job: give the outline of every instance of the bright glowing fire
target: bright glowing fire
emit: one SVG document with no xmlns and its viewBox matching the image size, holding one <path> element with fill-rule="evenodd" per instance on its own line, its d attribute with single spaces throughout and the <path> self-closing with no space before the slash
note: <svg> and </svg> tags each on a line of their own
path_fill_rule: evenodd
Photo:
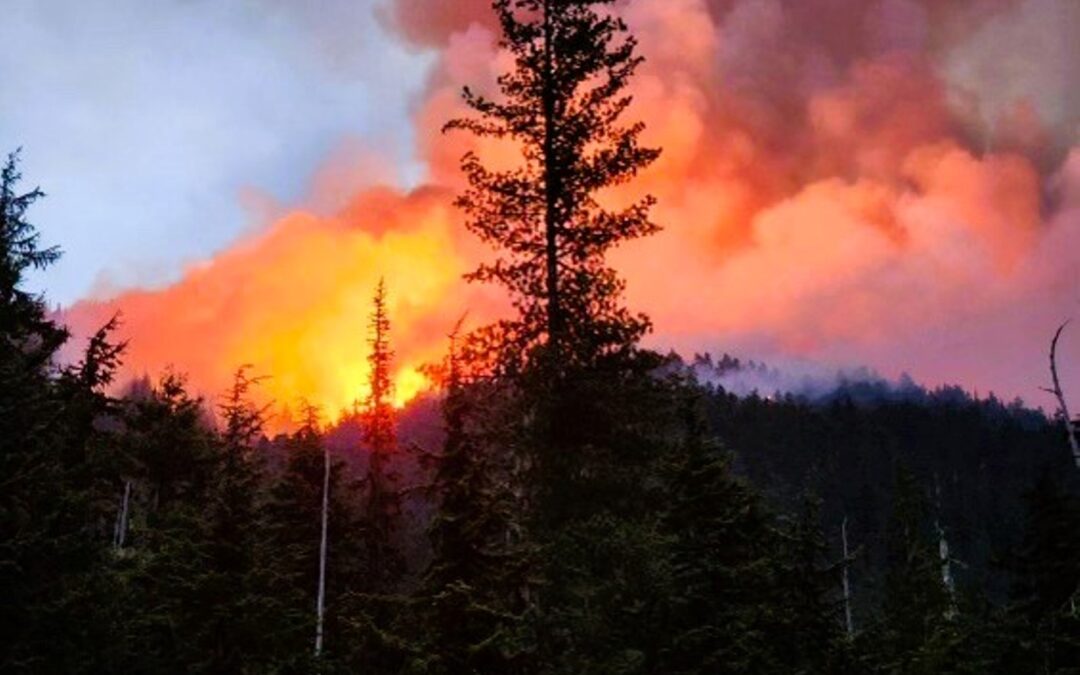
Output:
<svg viewBox="0 0 1080 675">
<path fill-rule="evenodd" d="M 1073 11 L 1067 2 L 1030 3 L 831 0 L 636 0 L 618 4 L 648 60 L 634 84 L 633 116 L 648 123 L 644 142 L 664 148 L 663 157 L 628 190 L 652 192 L 660 201 L 654 215 L 666 231 L 617 252 L 616 265 L 627 275 L 629 304 L 650 314 L 659 330 L 654 344 L 691 350 L 723 348 L 867 364 L 894 375 L 902 368 L 927 382 L 958 381 L 968 386 L 1030 396 L 1044 369 L 1045 338 L 1061 317 L 1075 310 L 1080 249 L 1080 152 L 1075 135 L 1078 110 L 1068 100 L 1074 68 L 1054 51 L 1040 50 L 1070 25 L 1044 7 Z M 408 194 L 328 176 L 349 185 L 354 199 L 331 217 L 299 211 L 276 221 L 160 291 L 130 291 L 102 302 L 81 302 L 67 313 L 77 333 L 86 334 L 120 308 L 130 342 L 128 371 L 155 374 L 170 363 L 189 374 L 200 393 L 218 395 L 237 366 L 248 362 L 269 376 L 266 393 L 285 405 L 305 396 L 332 416 L 366 394 L 367 321 L 376 280 L 387 277 L 398 404 L 427 386 L 418 368 L 443 354 L 446 333 L 467 309 L 474 325 L 505 308 L 498 293 L 468 285 L 459 278 L 483 255 L 450 205 L 462 181 L 457 161 L 470 148 L 502 164 L 513 160 L 505 149 L 438 132 L 446 120 L 461 115 L 460 88 L 465 83 L 490 92 L 495 74 L 509 65 L 495 44 L 488 0 L 447 3 L 394 0 L 389 14 L 407 40 L 438 55 L 415 121 L 420 159 L 427 164 L 427 186 Z M 1031 67 L 1008 73 L 995 67 L 1004 49 Z"/>
<path fill-rule="evenodd" d="M 269 375 L 261 387 L 263 395 L 284 406 L 294 406 L 301 397 L 318 406 L 332 419 L 368 395 L 368 324 L 374 290 L 379 279 L 386 278 L 393 347 L 396 351 L 395 402 L 400 406 L 429 386 L 420 366 L 438 360 L 445 346 L 445 336 L 468 301 L 461 291 L 461 274 L 468 269 L 453 238 L 445 193 L 427 190 L 407 196 L 385 190 L 371 190 L 332 218 L 297 212 L 274 222 L 267 230 L 203 265 L 190 269 L 180 283 L 158 292 L 134 292 L 103 303 L 82 303 L 67 317 L 78 326 L 90 326 L 119 310 L 123 317 L 122 335 L 131 339 L 126 366 L 131 373 L 156 373 L 177 358 L 176 368 L 189 373 L 198 392 L 215 396 L 227 387 L 231 371 L 241 364 L 252 364 L 254 373 Z"/>
</svg>

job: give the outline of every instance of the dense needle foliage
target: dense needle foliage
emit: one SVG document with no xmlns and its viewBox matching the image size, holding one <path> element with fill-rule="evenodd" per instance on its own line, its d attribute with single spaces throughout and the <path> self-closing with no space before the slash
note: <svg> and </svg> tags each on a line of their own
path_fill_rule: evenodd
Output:
<svg viewBox="0 0 1080 675">
<path fill-rule="evenodd" d="M 807 401 L 784 395 L 739 397 L 696 380 L 697 366 L 641 348 L 649 320 L 623 307 L 621 282 L 605 258 L 615 246 L 655 231 L 647 195 L 611 208 L 599 193 L 613 187 L 632 196 L 630 180 L 659 156 L 641 145 L 627 86 L 641 60 L 633 38 L 605 0 L 494 0 L 493 7 L 512 66 L 488 93 L 464 90 L 474 116 L 451 122 L 448 128 L 507 143 L 521 154 L 516 169 L 493 170 L 475 153 L 462 160 L 469 187 L 458 200 L 471 229 L 497 256 L 469 277 L 508 289 L 516 313 L 502 322 L 451 338 L 437 391 L 402 410 L 394 408 L 389 288 L 378 284 L 368 333 L 370 377 L 368 396 L 336 425 L 324 425 L 309 405 L 298 428 L 270 438 L 253 370 L 240 366 L 230 389 L 211 402 L 197 398 L 177 372 L 120 386 L 122 316 L 101 327 L 70 366 L 58 361 L 68 334 L 25 287 L 26 270 L 47 268 L 60 253 L 41 244 L 28 216 L 41 191 L 20 191 L 17 155 L 8 157 L 0 181 L 0 673 L 231 673 L 501 674 L 1080 673 L 1080 492 L 1059 421 L 1020 407 L 956 392 L 836 390 L 827 401 Z M 315 650 L 319 588 L 324 588 L 323 649 Z M 415 433 L 438 422 L 439 434 Z"/>
</svg>

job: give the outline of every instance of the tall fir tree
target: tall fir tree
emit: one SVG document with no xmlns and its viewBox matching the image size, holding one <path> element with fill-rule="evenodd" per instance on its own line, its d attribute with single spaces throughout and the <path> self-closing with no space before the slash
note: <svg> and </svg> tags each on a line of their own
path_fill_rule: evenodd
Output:
<svg viewBox="0 0 1080 675">
<path fill-rule="evenodd" d="M 396 475 L 391 469 L 397 447 L 392 370 L 394 354 L 390 342 L 391 325 L 388 312 L 385 280 L 380 279 L 373 298 L 373 306 L 369 322 L 369 391 L 362 417 L 364 439 L 368 448 L 369 465 L 365 483 L 367 498 L 365 522 L 370 591 L 381 592 L 390 590 L 401 574 L 403 564 L 394 545 L 401 508 Z"/>
<path fill-rule="evenodd" d="M 215 672 L 241 672 L 259 661 L 260 633 L 265 615 L 273 609 L 259 596 L 260 576 L 265 573 L 258 556 L 258 538 L 264 535 L 265 525 L 262 518 L 262 465 L 254 446 L 262 434 L 268 407 L 255 404 L 252 399 L 252 391 L 262 378 L 249 375 L 250 366 L 242 366 L 234 374 L 232 384 L 218 408 L 220 423 L 218 453 L 209 511 L 209 573 L 205 583 L 217 599 L 207 620 L 212 627 L 213 641 L 207 648 L 212 660 L 209 668 Z"/>
<path fill-rule="evenodd" d="M 130 476 L 135 486 L 130 502 L 130 531 L 117 563 L 126 609 L 117 638 L 123 639 L 127 661 L 120 670 L 127 672 L 156 672 L 171 666 L 198 671 L 213 662 L 214 627 L 208 620 L 218 599 L 213 584 L 210 520 L 207 505 L 213 504 L 217 471 L 217 440 L 200 398 L 190 395 L 183 377 L 167 372 L 154 387 L 127 402 L 124 418 L 123 448 L 131 460 Z"/>
<path fill-rule="evenodd" d="M 56 247 L 40 247 L 40 235 L 35 226 L 26 219 L 27 212 L 33 204 L 43 197 L 44 193 L 38 188 L 25 192 L 18 192 L 17 187 L 22 176 L 18 168 L 19 152 L 9 154 L 0 172 L 0 330 L 4 331 L 6 339 L 2 345 L 5 369 L 15 366 L 7 360 L 14 360 L 16 354 L 27 361 L 26 366 L 43 366 L 66 337 L 66 333 L 47 317 L 42 299 L 22 288 L 26 272 L 31 269 L 43 270 L 59 260 L 60 250 Z"/>
<path fill-rule="evenodd" d="M 260 545 L 261 557 L 267 570 L 259 577 L 264 580 L 263 595 L 270 599 L 275 609 L 269 631 L 273 639 L 262 643 L 277 670 L 283 672 L 337 672 L 349 655 L 356 639 L 352 626 L 351 596 L 366 583 L 364 542 L 359 532 L 363 521 L 357 504 L 359 497 L 346 477 L 345 464 L 333 459 L 329 478 L 325 591 L 324 646 L 320 659 L 313 659 L 313 640 L 316 634 L 325 470 L 325 440 L 320 429 L 318 409 L 306 403 L 302 407 L 303 422 L 300 428 L 285 439 L 286 465 L 273 482 L 266 507 L 267 533 Z"/>
<path fill-rule="evenodd" d="M 460 322 L 450 337 L 450 346 L 442 374 L 444 393 L 442 408 L 445 437 L 441 451 L 430 458 L 435 466 L 430 490 L 438 505 L 428 530 L 433 557 L 425 573 L 417 598 L 416 625 L 410 627 L 418 639 L 412 668 L 421 673 L 521 673 L 531 646 L 525 631 L 527 579 L 531 557 L 521 534 L 521 524 L 514 491 L 518 476 L 491 444 L 497 438 L 487 426 L 500 399 L 488 382 L 470 379 L 458 347 Z"/>
<path fill-rule="evenodd" d="M 835 563 L 829 560 L 829 549 L 821 527 L 820 502 L 814 495 L 803 495 L 797 514 L 782 520 L 776 528 L 778 546 L 774 556 L 778 564 L 775 573 L 776 587 L 771 597 L 760 599 L 763 603 L 771 600 L 776 608 L 771 628 L 777 642 L 784 642 L 781 661 L 790 673 L 803 668 L 809 672 L 850 673 L 854 667 L 852 651 L 844 615 L 843 581 L 842 572 L 848 561 L 843 558 Z"/>
<path fill-rule="evenodd" d="M 38 230 L 27 218 L 30 207 L 44 195 L 39 189 L 19 192 L 18 153 L 12 153 L 0 169 L 0 476 L 4 487 L 0 490 L 0 594 L 5 598 L 0 609 L 0 670 L 30 672 L 49 668 L 51 637 L 64 629 L 66 575 L 81 572 L 94 553 L 91 541 L 85 534 L 85 495 L 76 492 L 72 473 L 81 470 L 64 462 L 81 444 L 68 444 L 63 406 L 53 381 L 55 355 L 69 335 L 49 318 L 42 299 L 23 288 L 27 271 L 46 268 L 61 255 L 56 247 L 41 247 Z"/>
<path fill-rule="evenodd" d="M 649 637 L 642 631 L 664 574 L 649 562 L 659 544 L 655 516 L 643 511 L 639 499 L 650 469 L 663 447 L 665 392 L 647 373 L 660 362 L 638 351 L 638 343 L 649 327 L 648 319 L 623 307 L 624 284 L 606 260 L 613 247 L 658 230 L 648 217 L 654 199 L 645 196 L 617 209 L 600 204 L 599 193 L 628 182 L 660 154 L 638 143 L 644 125 L 623 121 L 632 100 L 626 89 L 642 60 L 636 53 L 637 44 L 607 0 L 494 0 L 493 7 L 502 32 L 501 47 L 512 57 L 513 67 L 498 77 L 496 93 L 487 96 L 466 88 L 463 96 L 474 115 L 449 122 L 448 128 L 503 142 L 519 153 L 520 161 L 511 169 L 491 169 L 480 155 L 469 152 L 462 161 L 469 188 L 456 200 L 470 230 L 497 251 L 497 258 L 467 276 L 473 281 L 497 284 L 508 290 L 516 315 L 472 333 L 465 354 L 471 365 L 487 372 L 509 402 L 495 449 L 525 473 L 524 489 L 515 497 L 528 540 L 541 551 L 529 600 L 539 658 L 570 672 L 592 659 L 602 668 L 628 668 L 649 656 L 635 642 Z M 635 619 L 620 608 L 626 601 L 635 603 Z M 606 636 L 594 631 L 612 622 Z M 603 564 L 612 574 L 597 576 Z"/>
<path fill-rule="evenodd" d="M 646 317 L 629 313 L 620 303 L 624 284 L 604 260 L 607 253 L 620 243 L 657 231 L 649 218 L 650 196 L 619 210 L 604 209 L 596 199 L 600 190 L 625 183 L 657 157 L 659 151 L 638 146 L 642 123 L 624 125 L 621 120 L 632 99 L 625 90 L 641 60 L 622 20 L 605 10 L 612 0 L 494 0 L 493 7 L 502 30 L 501 46 L 511 54 L 515 67 L 498 77 L 498 96 L 489 97 L 465 88 L 464 99 L 477 116 L 451 121 L 446 128 L 467 130 L 479 137 L 506 139 L 520 148 L 521 164 L 507 171 L 489 168 L 478 154 L 468 153 L 461 162 L 470 187 L 456 202 L 467 216 L 467 227 L 501 254 L 495 262 L 479 266 L 469 279 L 500 284 L 510 292 L 518 316 L 482 331 L 480 344 L 495 356 L 495 366 L 513 374 L 538 357 L 552 375 L 595 363 L 606 355 L 626 353 L 648 329 Z"/>
<path fill-rule="evenodd" d="M 1060 481 L 1046 473 L 1027 495 L 1027 520 L 1023 541 L 1007 563 L 1014 577 L 1008 610 L 1009 648 L 1001 657 L 1014 669 L 1030 663 L 1037 672 L 1058 675 L 1080 672 L 1080 497 L 1063 486 Z"/>
<path fill-rule="evenodd" d="M 588 511 L 596 493 L 590 479 L 611 469 L 615 439 L 629 422 L 623 402 L 613 391 L 657 364 L 637 351 L 638 341 L 650 328 L 647 317 L 628 311 L 622 304 L 624 284 L 606 260 L 616 246 L 658 230 L 648 217 L 653 197 L 644 197 L 616 210 L 600 204 L 599 192 L 625 184 L 656 159 L 660 151 L 639 145 L 643 124 L 623 121 L 632 98 L 626 90 L 642 59 L 636 52 L 637 42 L 606 0 L 495 0 L 492 5 L 502 31 L 501 45 L 513 59 L 513 67 L 497 78 L 497 92 L 488 96 L 466 88 L 463 99 L 474 115 L 449 122 L 445 127 L 508 143 L 521 159 L 513 169 L 492 169 L 474 152 L 461 160 L 469 187 L 455 202 L 465 213 L 467 228 L 497 251 L 496 261 L 479 266 L 468 278 L 473 281 L 499 284 L 509 292 L 516 316 L 475 331 L 468 342 L 467 359 L 515 386 L 519 410 L 502 446 L 520 454 L 518 461 L 531 470 L 529 508 L 546 527 Z"/>
<path fill-rule="evenodd" d="M 864 642 L 881 673 L 924 673 L 945 672 L 950 665 L 955 624 L 950 620 L 951 599 L 942 579 L 940 561 L 935 539 L 930 535 L 926 498 L 921 484 L 907 467 L 900 467 L 896 474 L 892 513 L 887 532 L 887 562 L 881 620 L 865 637 Z"/>
<path fill-rule="evenodd" d="M 703 429 L 697 412 L 690 406 L 685 411 L 685 443 L 674 466 L 669 500 L 665 516 L 665 530 L 672 534 L 671 560 L 673 590 L 664 629 L 667 635 L 659 671 L 671 673 L 779 673 L 783 663 L 779 656 L 788 645 L 774 644 L 769 625 L 775 618 L 775 546 L 766 509 L 748 485 L 730 473 L 730 457 Z"/>
</svg>

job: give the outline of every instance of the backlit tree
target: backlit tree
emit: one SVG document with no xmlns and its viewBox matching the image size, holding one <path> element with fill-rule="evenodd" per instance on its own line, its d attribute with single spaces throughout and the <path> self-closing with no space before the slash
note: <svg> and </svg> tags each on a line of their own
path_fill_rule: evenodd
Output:
<svg viewBox="0 0 1080 675">
<path fill-rule="evenodd" d="M 493 5 L 504 34 L 500 45 L 512 55 L 515 67 L 498 78 L 498 94 L 489 98 L 466 87 L 463 98 L 476 115 L 452 121 L 445 128 L 466 130 L 478 136 L 502 139 L 520 148 L 520 164 L 507 170 L 489 168 L 478 154 L 468 153 L 461 162 L 470 187 L 456 201 L 466 214 L 468 228 L 500 253 L 496 260 L 473 271 L 470 280 L 497 283 L 509 290 L 518 316 L 482 331 L 482 345 L 501 370 L 515 372 L 542 352 L 554 374 L 595 363 L 600 357 L 629 350 L 650 327 L 646 317 L 629 313 L 620 302 L 624 285 L 604 257 L 617 244 L 657 231 L 648 214 L 654 198 L 646 197 L 616 211 L 600 205 L 598 192 L 624 183 L 657 158 L 660 151 L 639 146 L 642 123 L 623 124 L 622 117 L 632 100 L 625 89 L 641 60 L 622 20 L 607 10 L 612 0 L 496 0 Z"/>
</svg>

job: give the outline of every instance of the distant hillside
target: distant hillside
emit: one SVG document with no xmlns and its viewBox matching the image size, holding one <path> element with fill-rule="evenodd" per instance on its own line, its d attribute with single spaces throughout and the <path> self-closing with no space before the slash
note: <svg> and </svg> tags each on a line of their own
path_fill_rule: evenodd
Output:
<svg viewBox="0 0 1080 675">
<path fill-rule="evenodd" d="M 743 397 L 755 394 L 766 399 L 789 395 L 812 404 L 826 404 L 840 400 L 849 400 L 862 405 L 902 401 L 932 404 L 951 402 L 959 403 L 972 400 L 972 395 L 959 386 L 947 386 L 930 390 L 918 384 L 906 373 L 895 380 L 891 380 L 868 368 L 832 369 L 804 365 L 780 367 L 752 360 L 743 360 L 725 353 L 716 359 L 709 353 L 696 354 L 689 362 L 676 354 L 670 354 L 668 369 L 690 375 L 705 388 L 718 389 Z M 1024 404 L 1018 400 L 1009 405 L 1019 410 Z M 1036 411 L 1031 411 L 1033 415 L 1041 415 Z"/>
<path fill-rule="evenodd" d="M 706 406 L 710 427 L 735 455 L 737 468 L 779 505 L 790 508 L 806 493 L 822 501 L 822 523 L 837 560 L 840 556 L 840 527 L 846 517 L 850 544 L 861 551 L 853 571 L 860 609 L 873 605 L 880 588 L 885 557 L 885 536 L 897 471 L 903 468 L 917 476 L 934 522 L 924 523 L 930 534 L 943 536 L 949 548 L 953 571 L 960 587 L 982 581 L 994 595 L 1003 594 L 1007 583 L 1002 553 L 1018 542 L 1025 515 L 1024 496 L 1046 474 L 1076 492 L 1078 484 L 1061 425 L 1049 421 L 1042 413 L 994 399 L 977 400 L 956 388 L 929 391 L 913 385 L 902 389 L 857 382 L 811 400 L 790 394 L 775 398 L 735 395 L 719 387 L 707 387 Z"/>
<path fill-rule="evenodd" d="M 927 390 L 907 378 L 892 383 L 867 371 L 838 374 L 832 382 L 818 377 L 790 377 L 777 369 L 725 355 L 716 360 L 702 354 L 688 363 L 677 357 L 669 360 L 665 373 L 692 373 L 700 384 L 708 426 L 734 455 L 736 470 L 757 486 L 779 510 L 790 511 L 806 494 L 820 499 L 822 524 L 835 558 L 840 559 L 840 525 L 846 517 L 850 544 L 858 559 L 852 571 L 858 609 L 864 616 L 877 601 L 885 558 L 884 541 L 897 471 L 903 466 L 918 478 L 934 521 L 925 525 L 935 537 L 938 526 L 948 545 L 958 586 L 985 582 L 993 594 L 1004 594 L 1007 581 L 1000 554 L 1018 541 L 1024 517 L 1024 496 L 1045 473 L 1060 479 L 1072 490 L 1078 489 L 1062 428 L 1039 411 L 993 398 L 977 399 L 957 386 Z M 438 401 L 426 396 L 409 405 L 400 416 L 399 435 L 405 445 L 429 451 L 440 446 L 441 436 Z M 327 434 L 331 448 L 361 474 L 367 462 L 358 429 L 348 422 Z M 398 461 L 408 485 L 422 483 L 424 473 L 415 456 Z M 416 527 L 421 527 L 426 509 L 422 495 L 409 499 Z"/>
</svg>

